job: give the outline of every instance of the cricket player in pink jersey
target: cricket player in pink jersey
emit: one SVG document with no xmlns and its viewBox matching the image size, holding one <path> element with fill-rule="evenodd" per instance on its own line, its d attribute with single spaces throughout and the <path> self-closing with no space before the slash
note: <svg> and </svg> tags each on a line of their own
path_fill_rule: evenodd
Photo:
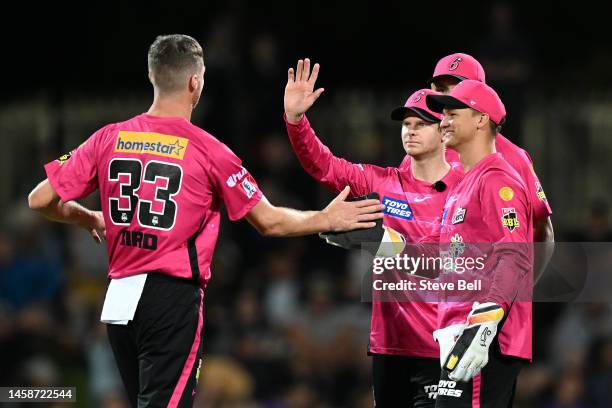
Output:
<svg viewBox="0 0 612 408">
<path fill-rule="evenodd" d="M 526 151 L 513 143 L 499 132 L 495 139 L 496 151 L 501 154 L 504 158 L 519 174 L 527 187 L 528 195 L 532 204 L 534 217 L 534 242 L 550 243 L 546 245 L 539 245 L 535 253 L 536 257 L 534 270 L 536 280 L 539 278 L 550 258 L 554 249 L 554 233 L 551 219 L 552 211 L 542 186 L 534 170 L 532 159 Z M 473 56 L 463 53 L 453 53 L 440 59 L 435 67 L 433 76 L 429 81 L 432 89 L 440 93 L 446 94 L 451 91 L 457 84 L 466 79 L 479 81 L 485 83 L 485 72 L 481 64 Z M 459 161 L 456 151 L 447 148 L 446 154 L 447 162 Z M 411 156 L 407 155 L 401 164 L 400 169 L 409 166 Z"/>
<path fill-rule="evenodd" d="M 148 112 L 123 122 L 104 126 L 72 152 L 45 166 L 48 178 L 37 186 L 29 196 L 29 206 L 52 220 L 79 225 L 87 229 L 98 242 L 106 231 L 110 282 L 100 319 L 107 324 L 109 339 L 132 407 L 192 407 L 201 364 L 204 290 L 211 276 L 210 265 L 219 230 L 221 205 L 225 205 L 230 220 L 245 218 L 263 235 L 296 236 L 332 230 L 341 231 L 375 226 L 375 220 L 383 218 L 379 201 L 346 202 L 348 187 L 323 211 L 300 211 L 272 206 L 265 198 L 251 175 L 227 146 L 190 122 L 191 114 L 201 95 L 205 71 L 202 48 L 194 38 L 183 35 L 159 36 L 150 47 L 148 55 L 149 76 L 154 88 L 154 101 Z M 73 201 L 91 193 L 100 190 L 102 212 L 90 211 Z"/>
<path fill-rule="evenodd" d="M 285 116 L 290 142 L 302 166 L 315 179 L 335 192 L 349 185 L 353 194 L 360 195 L 377 192 L 385 206 L 383 223 L 388 232 L 403 234 L 417 240 L 437 242 L 443 208 L 447 193 L 461 179 L 463 171 L 459 163 L 447 163 L 444 158 L 444 148 L 439 127 L 441 115 L 428 109 L 425 97 L 436 93 L 428 89 L 422 89 L 412 94 L 403 105 L 392 112 L 392 119 L 402 122 L 402 142 L 406 152 L 413 158 L 410 167 L 403 169 L 389 167 L 385 168 L 369 164 L 356 164 L 335 156 L 316 135 L 305 114 L 324 90 L 314 88 L 320 66 L 316 64 L 310 73 L 310 59 L 298 60 L 296 71 L 289 69 L 284 99 Z M 373 355 L 373 380 L 375 401 L 378 408 L 403 406 L 430 407 L 435 406 L 435 392 L 440 376 L 439 349 L 432 336 L 437 319 L 436 303 L 387 301 L 373 299 L 369 353 Z"/>
<path fill-rule="evenodd" d="M 484 256 L 489 258 L 485 270 L 489 283 L 488 290 L 475 293 L 469 301 L 441 301 L 438 305 L 438 330 L 433 334 L 440 344 L 441 380 L 438 385 L 436 407 L 511 407 L 517 377 L 522 365 L 531 359 L 532 325 L 531 305 L 529 296 L 532 285 L 532 255 L 529 244 L 533 238 L 533 210 L 528 191 L 520 175 L 495 149 L 496 135 L 506 116 L 505 107 L 493 89 L 479 81 L 463 80 L 447 95 L 428 95 L 427 104 L 432 111 L 444 113 L 441 127 L 447 146 L 459 153 L 465 172 L 464 178 L 450 191 L 445 205 L 440 237 L 441 245 L 448 244 L 456 258 L 464 257 L 476 248 L 476 243 L 487 243 Z M 451 270 L 450 276 L 458 275 Z"/>
</svg>

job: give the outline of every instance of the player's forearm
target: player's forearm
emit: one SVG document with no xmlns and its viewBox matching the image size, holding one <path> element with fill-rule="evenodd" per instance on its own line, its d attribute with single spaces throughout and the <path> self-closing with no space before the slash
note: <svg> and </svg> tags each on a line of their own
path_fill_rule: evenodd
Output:
<svg viewBox="0 0 612 408">
<path fill-rule="evenodd" d="M 491 282 L 490 289 L 482 299 L 473 299 L 482 302 L 491 302 L 500 305 L 507 313 L 513 301 L 527 301 L 531 299 L 529 294 L 533 287 L 531 271 L 532 265 L 531 259 L 527 254 L 527 247 L 519 248 L 515 247 L 518 243 L 507 243 L 493 252 L 489 258 L 487 265 L 494 264 L 493 269 L 484 276 L 490 276 Z"/>
<path fill-rule="evenodd" d="M 546 218 L 536 223 L 534 230 L 535 253 L 534 254 L 534 284 L 539 280 L 547 266 L 554 252 L 555 246 L 553 225 L 550 217 L 546 217 Z"/>
<path fill-rule="evenodd" d="M 48 219 L 57 222 L 65 223 L 83 226 L 91 224 L 93 219 L 95 219 L 94 212 L 74 201 L 70 201 L 65 203 L 60 200 L 57 204 L 46 208 L 39 212 Z"/>
<path fill-rule="evenodd" d="M 320 182 L 324 182 L 329 178 L 330 168 L 334 157 L 330 150 L 317 138 L 313 130 L 302 113 L 300 120 L 293 122 L 287 117 L 286 127 L 291 145 L 295 153 L 303 168 L 314 178 Z"/>
<path fill-rule="evenodd" d="M 332 229 L 329 220 L 324 211 L 303 211 L 280 207 L 276 207 L 274 216 L 270 218 L 270 222 L 265 227 L 262 232 L 265 236 L 282 237 L 299 236 L 308 235 L 331 230 Z"/>
<path fill-rule="evenodd" d="M 30 208 L 38 212 L 51 221 L 81 225 L 87 225 L 95 217 L 93 212 L 74 201 L 62 202 L 60 198 L 55 191 L 47 179 L 42 182 L 32 191 L 28 197 L 28 203 Z"/>
<path fill-rule="evenodd" d="M 366 185 L 363 166 L 359 166 L 344 159 L 335 156 L 330 150 L 316 135 L 306 118 L 303 114 L 301 119 L 295 123 L 290 122 L 289 118 L 286 119 L 286 126 L 292 148 L 305 171 L 316 180 L 334 191 L 339 191 L 347 185 L 351 187 L 354 192 L 365 190 L 369 190 Z"/>
</svg>

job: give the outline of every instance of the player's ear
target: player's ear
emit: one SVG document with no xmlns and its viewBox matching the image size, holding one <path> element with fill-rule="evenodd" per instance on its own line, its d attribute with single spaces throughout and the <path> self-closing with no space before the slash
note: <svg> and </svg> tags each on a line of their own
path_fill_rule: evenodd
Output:
<svg viewBox="0 0 612 408">
<path fill-rule="evenodd" d="M 148 77 L 150 82 L 154 85 L 154 77 L 152 72 L 150 71 L 148 71 Z"/>
<path fill-rule="evenodd" d="M 189 92 L 193 92 L 198 89 L 199 85 L 200 79 L 197 74 L 194 74 L 190 76 L 189 83 Z"/>
<path fill-rule="evenodd" d="M 480 129 L 484 129 L 484 128 L 489 125 L 490 119 L 489 115 L 485 113 L 481 113 L 479 121 L 477 126 L 479 130 Z"/>
</svg>

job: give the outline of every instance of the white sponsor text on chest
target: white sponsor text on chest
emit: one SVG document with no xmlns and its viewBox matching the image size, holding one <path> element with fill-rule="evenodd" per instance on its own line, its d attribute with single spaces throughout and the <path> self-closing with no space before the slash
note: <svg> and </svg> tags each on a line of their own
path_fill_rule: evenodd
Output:
<svg viewBox="0 0 612 408">
<path fill-rule="evenodd" d="M 412 213 L 410 208 L 408 204 L 404 202 L 400 202 L 392 200 L 384 199 L 384 204 L 386 208 L 386 212 L 390 214 L 404 216 L 410 216 Z"/>
</svg>

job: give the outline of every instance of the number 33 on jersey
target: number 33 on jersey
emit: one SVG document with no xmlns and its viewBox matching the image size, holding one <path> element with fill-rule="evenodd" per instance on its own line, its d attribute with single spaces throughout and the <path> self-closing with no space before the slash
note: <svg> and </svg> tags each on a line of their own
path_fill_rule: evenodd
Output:
<svg viewBox="0 0 612 408">
<path fill-rule="evenodd" d="M 79 199 L 99 188 L 102 210 L 106 224 L 107 250 L 109 254 L 109 277 L 113 279 L 156 270 L 178 277 L 198 279 L 204 287 L 210 276 L 209 264 L 218 234 L 221 204 L 225 205 L 229 218 L 235 220 L 243 217 L 262 197 L 255 181 L 230 149 L 211 135 L 182 118 L 165 118 L 142 114 L 124 122 L 108 125 L 96 132 L 78 148 L 45 166 L 50 183 L 63 201 Z"/>
</svg>

